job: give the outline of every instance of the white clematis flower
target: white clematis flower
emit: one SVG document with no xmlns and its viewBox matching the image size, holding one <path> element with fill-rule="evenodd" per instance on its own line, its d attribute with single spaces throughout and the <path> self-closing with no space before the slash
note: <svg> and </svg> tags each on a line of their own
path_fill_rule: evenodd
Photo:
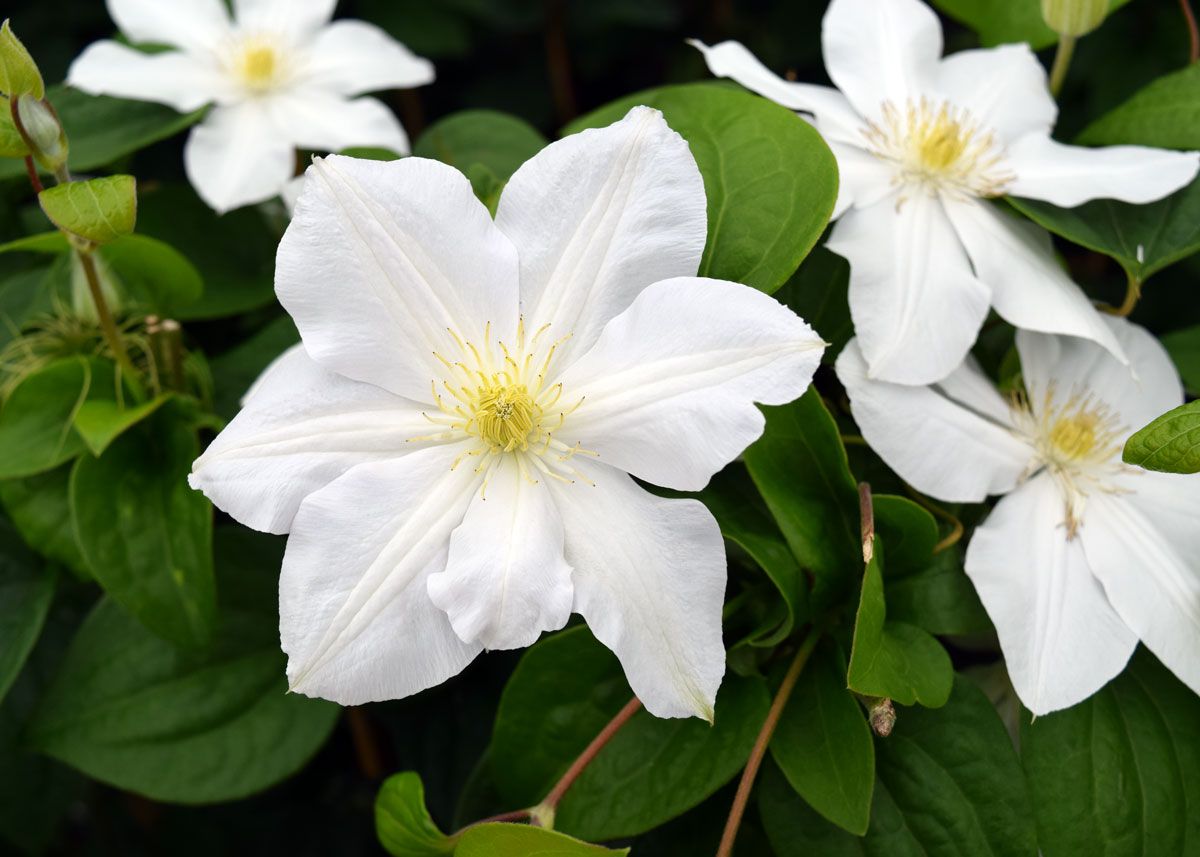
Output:
<svg viewBox="0 0 1200 857">
<path fill-rule="evenodd" d="M 1200 155 L 1132 146 L 1091 149 L 1062 145 L 1050 137 L 1057 113 L 1044 70 L 1026 44 L 964 51 L 942 59 L 942 30 L 935 12 L 918 0 L 833 0 L 823 21 L 823 48 L 826 68 L 837 89 L 781 80 L 736 41 L 700 47 L 713 74 L 727 77 L 785 106 L 808 114 L 837 157 L 841 178 L 836 224 L 827 246 L 851 262 L 850 310 L 871 376 L 896 383 L 923 384 L 940 380 L 963 361 L 991 307 L 1019 328 L 1091 338 L 1123 359 L 1119 346 L 1082 292 L 1057 265 L 1047 232 L 986 202 L 1007 194 L 1070 207 L 1098 197 L 1141 203 L 1156 200 L 1190 182 L 1197 172 Z"/>
<path fill-rule="evenodd" d="M 1014 686 L 1025 705 L 1037 715 L 1067 707 L 1088 697 L 1121 671 L 1140 640 L 1189 687 L 1200 692 L 1200 483 L 1192 477 L 1150 472 L 1121 463 L 1121 450 L 1130 433 L 1184 400 L 1179 375 L 1161 345 L 1149 333 L 1121 318 L 1101 317 L 1131 363 L 1126 367 L 1095 343 L 1078 338 L 1017 331 L 1025 392 L 1005 400 L 970 358 L 938 385 L 917 388 L 869 379 L 861 347 L 853 339 L 837 360 L 837 371 L 850 396 L 852 412 L 866 440 L 893 470 L 923 493 L 950 502 L 980 502 L 989 494 L 1006 494 L 971 538 L 965 567 L 995 625 Z"/>
<path fill-rule="evenodd" d="M 374 25 L 353 19 L 330 22 L 337 0 L 233 0 L 233 21 L 222 0 L 107 0 L 107 8 L 123 34 L 135 43 L 165 44 L 178 49 L 149 55 L 110 40 L 90 45 L 69 69 L 67 83 L 86 92 L 161 103 L 186 113 L 212 103 L 214 108 L 190 134 L 185 149 L 185 168 L 199 195 L 218 213 L 278 196 L 294 173 L 296 148 L 335 151 L 354 146 L 377 146 L 401 153 L 408 152 L 408 139 L 394 114 L 378 99 L 353 97 L 365 92 L 422 85 L 433 81 L 433 67 Z"/>
<path fill-rule="evenodd" d="M 303 344 L 281 357 L 256 384 L 240 413 L 195 464 L 190 483 L 248 527 L 290 535 L 280 582 L 281 634 L 293 690 L 350 704 L 407 696 L 461 671 L 481 650 L 525 647 L 578 612 L 620 659 L 633 689 L 657 716 L 710 716 L 724 668 L 721 615 L 726 573 L 722 539 L 712 515 L 697 501 L 660 499 L 640 488 L 629 475 L 673 489 L 696 490 L 761 434 L 765 420 L 753 403 L 781 404 L 803 394 L 825 346 L 801 319 L 773 299 L 742 285 L 695 276 L 707 234 L 703 181 L 686 143 L 651 109 L 638 107 L 619 123 L 554 142 L 512 175 L 493 221 L 460 172 L 418 157 L 385 163 L 334 156 L 314 162 L 278 254 L 277 293 L 301 330 Z"/>
</svg>

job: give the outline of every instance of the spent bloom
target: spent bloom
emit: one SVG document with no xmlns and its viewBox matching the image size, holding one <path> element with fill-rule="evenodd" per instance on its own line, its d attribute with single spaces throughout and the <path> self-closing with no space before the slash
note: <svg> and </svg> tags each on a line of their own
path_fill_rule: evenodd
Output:
<svg viewBox="0 0 1200 857">
<path fill-rule="evenodd" d="M 1023 703 L 1037 715 L 1068 707 L 1088 697 L 1121 671 L 1140 640 L 1191 689 L 1200 690 L 1200 480 L 1185 476 L 1150 472 L 1123 464 L 1120 453 L 1129 434 L 1184 400 L 1179 375 L 1161 345 L 1146 331 L 1120 318 L 1101 317 L 1130 361 L 1125 366 L 1094 342 L 1079 338 L 1017 331 L 1024 390 L 1005 399 L 970 358 L 938 385 L 918 387 L 871 380 L 859 344 L 853 340 L 838 358 L 837 371 L 850 396 L 852 412 L 866 440 L 893 470 L 919 490 L 948 502 L 978 502 L 990 494 L 1005 495 L 971 538 L 964 565 L 995 625 L 1013 684 Z"/>
<path fill-rule="evenodd" d="M 68 71 L 68 84 L 87 92 L 162 103 L 184 112 L 213 104 L 203 121 L 190 134 L 185 149 L 185 167 L 191 183 L 209 205 L 220 212 L 275 197 L 294 174 L 297 148 L 332 152 L 354 146 L 375 146 L 406 153 L 409 141 L 394 114 L 378 99 L 357 96 L 365 92 L 422 85 L 433 80 L 433 67 L 372 24 L 355 20 L 330 21 L 337 0 L 234 0 L 232 21 L 223 0 L 107 0 L 108 10 L 122 32 L 131 42 L 169 46 L 177 50 L 147 54 L 111 40 L 90 45 Z"/>
<path fill-rule="evenodd" d="M 710 716 L 725 664 L 720 622 L 727 567 L 718 526 L 701 503 L 649 494 L 630 477 L 678 490 L 696 490 L 761 434 L 765 420 L 753 403 L 785 404 L 807 388 L 825 346 L 802 320 L 772 298 L 739 284 L 696 276 L 707 233 L 703 181 L 687 145 L 654 110 L 639 106 L 616 124 L 556 141 L 516 171 L 504 190 L 494 222 L 460 172 L 419 157 L 384 163 L 333 156 L 313 162 L 278 254 L 276 291 L 301 332 L 302 344 L 281 357 L 254 386 L 238 415 L 194 465 L 191 484 L 248 527 L 290 535 L 280 581 L 281 637 L 293 690 L 350 704 L 406 696 L 456 675 L 482 650 L 523 647 L 580 612 L 598 638 L 618 654 L 633 689 L 657 716 Z"/>
<path fill-rule="evenodd" d="M 1047 233 L 987 201 L 1005 195 L 1034 198 L 1068 208 L 1099 197 L 1141 203 L 1156 200 L 1188 183 L 1197 174 L 1198 155 L 1131 146 L 1092 149 L 1063 145 L 1050 137 L 1058 113 L 1040 64 L 1026 44 L 964 51 L 942 59 L 942 30 L 935 12 L 918 0 L 833 0 L 824 18 L 822 34 L 826 70 L 838 89 L 786 81 L 771 73 L 738 42 L 726 42 L 710 47 L 697 43 L 713 73 L 730 78 L 787 107 L 809 114 L 837 158 L 841 179 L 836 223 L 827 247 L 850 260 L 850 307 L 861 350 L 873 377 L 899 383 L 924 384 L 940 380 L 964 360 L 990 307 L 1019 328 L 1091 338 L 1124 359 L 1111 333 L 1084 295 L 1056 263 Z"/>
</svg>

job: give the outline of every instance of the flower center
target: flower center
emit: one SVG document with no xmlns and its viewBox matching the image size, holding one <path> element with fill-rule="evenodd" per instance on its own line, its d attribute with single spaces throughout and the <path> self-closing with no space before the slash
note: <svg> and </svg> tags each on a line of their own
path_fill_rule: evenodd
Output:
<svg viewBox="0 0 1200 857">
<path fill-rule="evenodd" d="M 478 398 L 473 404 L 473 417 L 479 438 L 490 447 L 507 452 L 517 449 L 526 450 L 535 425 L 540 426 L 542 419 L 542 409 L 532 398 L 525 384 L 501 384 L 496 386 L 482 386 L 478 388 Z"/>
<path fill-rule="evenodd" d="M 246 41 L 240 48 L 234 62 L 235 75 L 244 86 L 251 91 L 260 93 L 273 88 L 278 84 L 282 69 L 282 58 L 275 46 L 260 38 L 254 38 Z"/>
<path fill-rule="evenodd" d="M 1061 417 L 1054 423 L 1049 432 L 1049 442 L 1065 460 L 1080 460 L 1086 458 L 1097 446 L 1097 429 L 1100 425 L 1100 417 L 1094 412 L 1078 412 L 1072 415 Z"/>
<path fill-rule="evenodd" d="M 902 110 L 890 102 L 884 103 L 880 122 L 868 121 L 863 133 L 869 149 L 875 156 L 892 163 L 896 169 L 894 182 L 909 187 L 976 197 L 1001 196 L 1013 177 L 1004 170 L 1003 153 L 993 134 L 978 123 L 969 112 L 944 102 L 937 106 L 923 97 L 919 102 L 909 101 Z"/>
</svg>

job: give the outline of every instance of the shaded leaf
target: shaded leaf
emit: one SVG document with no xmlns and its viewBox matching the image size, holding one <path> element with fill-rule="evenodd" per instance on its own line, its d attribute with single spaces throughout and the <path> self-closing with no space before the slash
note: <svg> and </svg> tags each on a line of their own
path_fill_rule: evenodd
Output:
<svg viewBox="0 0 1200 857">
<path fill-rule="evenodd" d="M 389 777 L 382 785 L 377 795 L 374 810 L 377 836 L 384 849 L 395 857 L 435 857 L 454 853 L 455 841 L 443 834 L 434 823 L 425 805 L 424 788 L 419 775 L 413 772 L 402 772 Z"/>
<path fill-rule="evenodd" d="M 983 45 L 988 46 L 1017 42 L 1029 42 L 1034 49 L 1040 49 L 1058 42 L 1058 35 L 1047 26 L 1042 17 L 1040 0 L 933 0 L 934 5 L 944 12 L 977 32 Z M 1114 11 L 1130 0 L 1111 0 L 1110 9 Z"/>
<path fill-rule="evenodd" d="M 811 325 L 820 337 L 830 344 L 823 353 L 822 362 L 832 365 L 854 332 L 848 302 L 849 266 L 846 259 L 818 246 L 805 259 L 795 273 L 775 296 Z"/>
<path fill-rule="evenodd" d="M 1192 394 L 1200 393 L 1200 325 L 1173 331 L 1162 336 L 1161 341 L 1177 367 L 1184 383 Z"/>
<path fill-rule="evenodd" d="M 71 465 L 67 464 L 32 476 L 0 482 L 0 503 L 25 542 L 41 555 L 65 565 L 78 576 L 88 579 L 90 575 L 82 556 L 70 519 L 69 488 Z"/>
<path fill-rule="evenodd" d="M 52 600 L 54 589 L 54 576 L 26 547 L 8 522 L 0 517 L 0 703 L 12 685 L 30 653 L 40 633 Z"/>
<path fill-rule="evenodd" d="M 490 110 L 468 110 L 452 114 L 431 125 L 419 138 L 413 146 L 413 155 L 434 159 L 455 167 L 470 177 L 469 171 L 476 163 L 485 167 L 502 183 L 506 182 L 517 168 L 543 148 L 547 142 L 540 132 L 524 121 L 508 114 Z"/>
<path fill-rule="evenodd" d="M 1200 99 L 1196 96 L 1200 88 L 1200 65 L 1192 64 L 1179 71 L 1162 76 L 1141 89 L 1125 102 L 1090 124 L 1079 136 L 1077 142 L 1083 145 L 1110 145 L 1118 142 L 1131 143 L 1162 148 L 1189 150 L 1200 149 Z"/>
<path fill-rule="evenodd" d="M 514 824 L 489 823 L 470 828 L 464 832 L 454 853 L 458 857 L 598 857 L 602 855 L 628 855 L 631 849 L 625 848 L 615 850 L 583 842 L 555 831 Z"/>
<path fill-rule="evenodd" d="M 212 359 L 211 366 L 215 389 L 214 398 L 214 409 L 218 415 L 226 419 L 232 419 L 240 409 L 240 400 L 263 371 L 286 350 L 300 341 L 299 334 L 291 317 L 286 315 L 273 320 L 252 336 L 245 339 L 228 351 Z"/>
</svg>

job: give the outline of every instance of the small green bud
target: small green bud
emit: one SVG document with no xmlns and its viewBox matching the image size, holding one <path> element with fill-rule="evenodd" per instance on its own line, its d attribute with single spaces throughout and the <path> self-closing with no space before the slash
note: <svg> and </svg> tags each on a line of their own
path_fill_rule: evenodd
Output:
<svg viewBox="0 0 1200 857">
<path fill-rule="evenodd" d="M 65 132 L 54 111 L 47 102 L 29 95 L 15 96 L 16 113 L 19 120 L 19 129 L 31 154 L 42 167 L 51 172 L 56 173 L 66 166 L 68 151 L 68 142 Z"/>
<path fill-rule="evenodd" d="M 18 95 L 32 95 L 39 100 L 45 97 L 45 89 L 43 80 L 35 62 L 22 43 L 11 30 L 9 20 L 5 19 L 0 28 L 0 92 L 10 97 Z"/>
<path fill-rule="evenodd" d="M 1110 0 L 1042 0 L 1041 5 L 1044 20 L 1049 27 L 1061 36 L 1078 37 L 1093 31 L 1103 23 L 1109 11 Z"/>
</svg>

